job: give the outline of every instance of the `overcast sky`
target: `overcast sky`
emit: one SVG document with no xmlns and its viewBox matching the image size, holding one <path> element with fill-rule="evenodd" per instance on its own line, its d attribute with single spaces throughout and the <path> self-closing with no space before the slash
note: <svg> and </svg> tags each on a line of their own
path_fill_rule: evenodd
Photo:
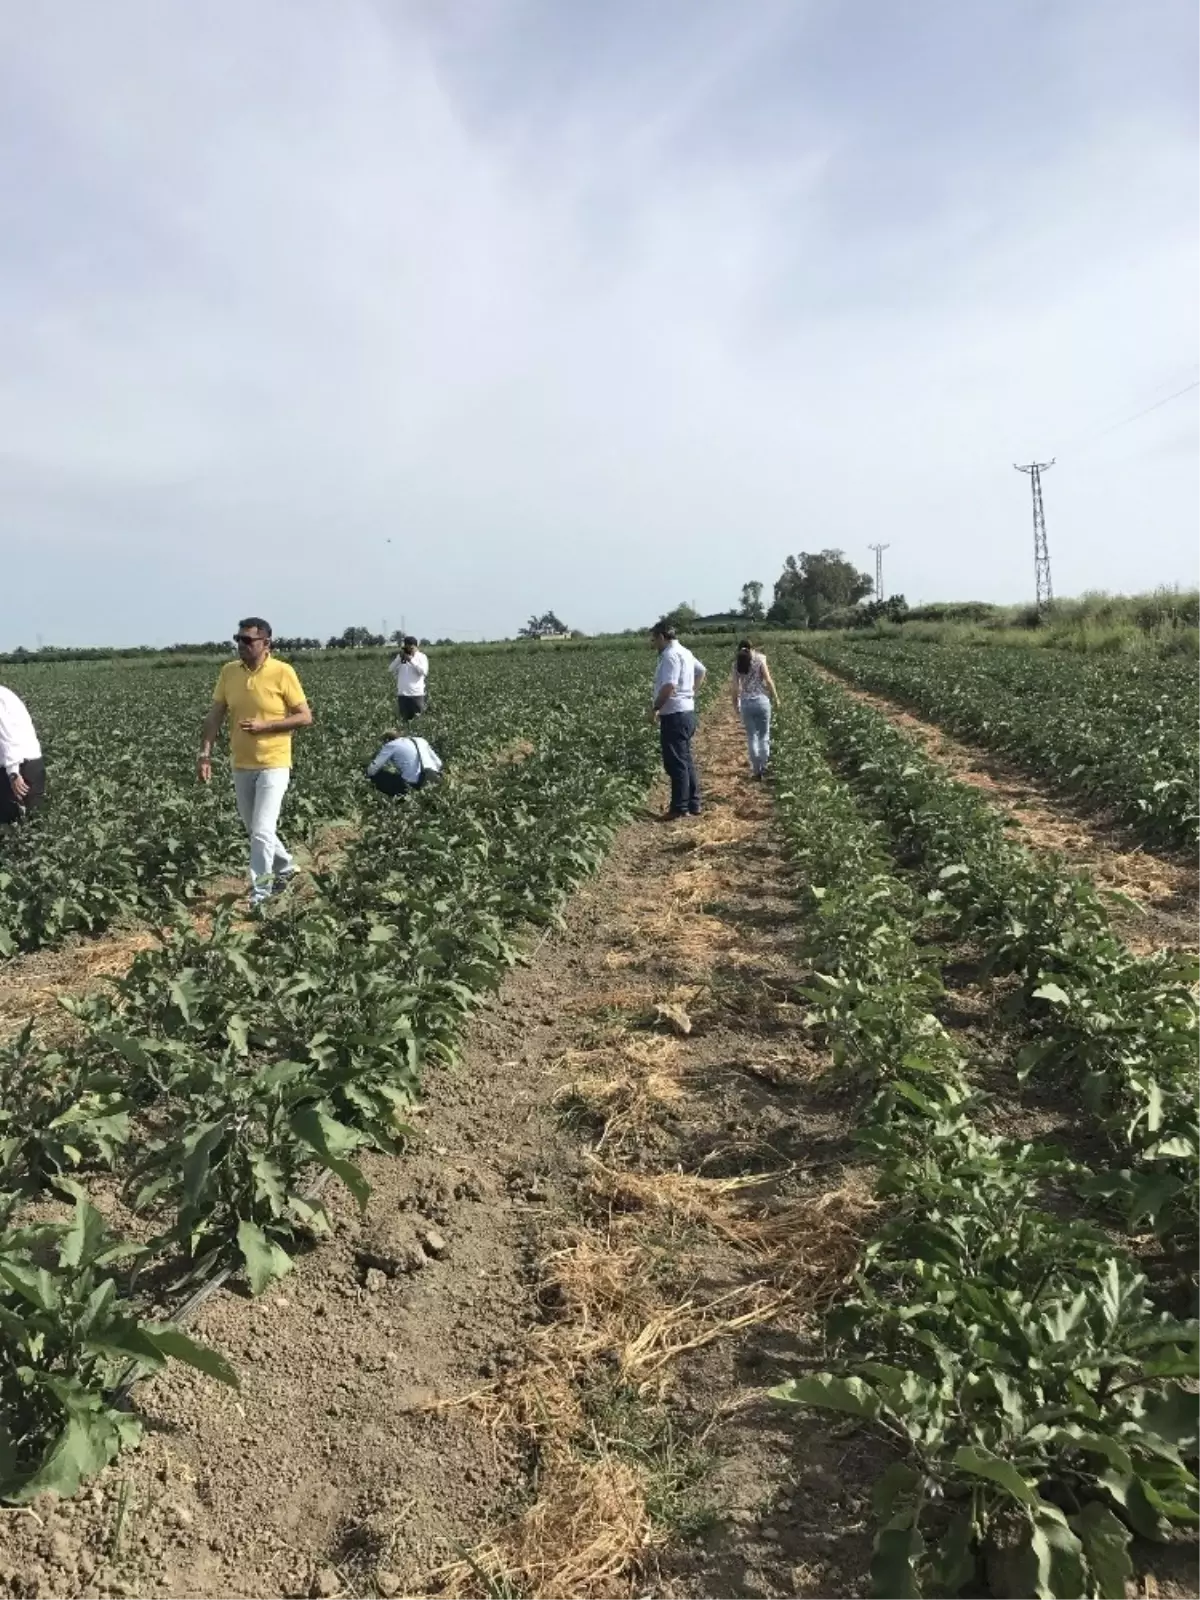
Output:
<svg viewBox="0 0 1200 1600">
<path fill-rule="evenodd" d="M 1011 463 L 1058 456 L 1044 490 L 1056 591 L 1196 581 L 1198 390 L 1112 428 L 1197 379 L 1197 24 L 1194 0 L 343 0 L 111 0 L 36 6 L 0 1 L 0 644 L 164 642 L 226 635 L 240 614 L 264 612 L 280 632 L 328 634 L 354 622 L 459 637 L 503 636 L 546 607 L 586 630 L 637 625 L 680 599 L 722 610 L 752 576 L 771 585 L 787 553 L 836 545 L 869 567 L 869 541 L 887 540 L 886 587 L 916 598 L 1025 599 L 1032 589 L 1029 483 Z"/>
</svg>

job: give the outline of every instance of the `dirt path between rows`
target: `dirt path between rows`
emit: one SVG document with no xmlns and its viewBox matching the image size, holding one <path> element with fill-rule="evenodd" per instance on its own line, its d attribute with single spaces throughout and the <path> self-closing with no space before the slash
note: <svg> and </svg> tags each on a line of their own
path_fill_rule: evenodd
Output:
<svg viewBox="0 0 1200 1600">
<path fill-rule="evenodd" d="M 259 1302 L 224 1290 L 202 1308 L 193 1330 L 229 1354 L 242 1375 L 238 1394 L 179 1369 L 139 1389 L 147 1439 L 69 1503 L 0 1511 L 0 1594 L 211 1596 L 430 1594 L 861 1594 L 869 1551 L 871 1445 L 785 1411 L 764 1393 L 812 1358 L 820 1309 L 841 1284 L 871 1218 L 869 1187 L 849 1144 L 852 1109 L 820 1080 L 824 1062 L 803 1027 L 788 870 L 772 828 L 769 787 L 749 782 L 739 727 L 723 702 L 707 715 L 697 746 L 707 799 L 703 817 L 664 825 L 645 816 L 622 831 L 601 873 L 568 905 L 564 921 L 470 1027 L 460 1067 L 429 1082 L 419 1142 L 406 1157 L 366 1162 L 374 1193 L 365 1222 L 339 1192 L 336 1232 Z"/>
<path fill-rule="evenodd" d="M 1140 844 L 1126 826 L 1088 813 L 994 753 L 968 745 L 886 697 L 860 688 L 834 671 L 806 658 L 806 665 L 859 700 L 870 705 L 911 736 L 958 780 L 975 788 L 1009 819 L 1019 840 L 1031 849 L 1059 854 L 1072 869 L 1089 874 L 1100 888 L 1125 896 L 1126 901 L 1110 900 L 1112 922 L 1122 937 L 1139 954 L 1164 945 L 1197 948 L 1200 881 L 1195 862 L 1179 855 L 1153 852 Z"/>
</svg>

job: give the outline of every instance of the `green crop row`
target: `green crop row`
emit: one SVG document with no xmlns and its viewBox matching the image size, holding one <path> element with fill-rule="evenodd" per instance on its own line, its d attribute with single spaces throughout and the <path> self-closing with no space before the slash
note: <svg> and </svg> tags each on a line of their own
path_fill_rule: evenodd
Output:
<svg viewBox="0 0 1200 1600">
<path fill-rule="evenodd" d="M 169 674 L 73 664 L 9 670 L 4 680 L 27 699 L 43 744 L 48 770 L 48 803 L 21 827 L 0 828 L 0 957 L 58 945 L 69 935 L 95 935 L 122 921 L 152 919 L 175 901 L 195 901 L 214 875 L 245 872 L 247 847 L 226 772 L 217 770 L 208 788 L 195 781 L 199 729 L 215 680 L 215 665 L 189 665 Z M 281 825 L 288 842 L 310 843 L 326 823 L 356 819 L 375 800 L 361 773 L 396 716 L 391 682 L 382 659 L 302 662 L 303 683 L 314 710 L 315 726 L 295 738 L 295 770 Z M 551 653 L 545 659 L 504 666 L 480 657 L 440 659 L 423 730 L 451 762 L 482 758 L 490 747 L 523 738 L 543 725 L 564 674 Z M 596 653 L 618 675 L 650 671 L 644 656 L 624 652 Z M 569 677 L 580 678 L 577 658 L 571 658 Z"/>
<path fill-rule="evenodd" d="M 255 1293 L 290 1269 L 293 1245 L 329 1227 L 312 1181 L 321 1170 L 337 1176 L 362 1206 L 370 1196 L 359 1155 L 402 1146 L 425 1066 L 452 1061 L 464 1020 L 517 957 L 517 931 L 552 917 L 564 894 L 599 863 L 614 830 L 644 791 L 655 761 L 653 743 L 636 712 L 645 697 L 646 664 L 632 657 L 598 683 L 587 666 L 587 696 L 568 702 L 561 663 L 526 703 L 525 672 L 512 686 L 511 706 L 493 670 L 486 724 L 473 697 L 445 713 L 450 739 L 472 754 L 524 727 L 535 733 L 537 748 L 520 760 L 470 761 L 409 804 L 388 803 L 369 790 L 357 832 L 337 864 L 315 874 L 304 897 L 281 901 L 262 922 L 239 926 L 229 901 L 203 927 L 182 910 L 159 942 L 104 991 L 68 1003 L 80 1036 L 57 1048 L 40 1045 L 29 1028 L 0 1052 L 0 1188 L 9 1196 L 0 1241 L 0 1355 L 12 1446 L 0 1458 L 0 1498 L 26 1498 L 47 1486 L 70 1492 L 83 1474 L 110 1457 L 136 1425 L 106 1395 L 118 1357 L 153 1365 L 175 1353 L 217 1369 L 219 1359 L 148 1319 L 148 1305 L 228 1263 L 241 1265 Z M 47 1240 L 23 1225 L 18 1202 L 47 1191 L 79 1198 L 79 1179 L 108 1172 L 149 1236 L 128 1259 L 106 1239 L 88 1259 L 60 1250 L 56 1269 L 43 1263 Z M 95 1361 L 70 1329 L 79 1307 L 98 1295 L 130 1334 Z M 49 1341 L 29 1341 L 28 1316 L 36 1289 L 38 1313 L 56 1333 Z M 97 1213 L 76 1226 L 101 1236 Z"/>
<path fill-rule="evenodd" d="M 872 1494 L 879 1525 L 872 1564 L 873 1589 L 881 1597 L 981 1593 L 1062 1596 L 1124 1596 L 1132 1534 L 1165 1539 L 1175 1524 L 1196 1521 L 1196 1405 L 1180 1382 L 1197 1371 L 1197 1329 L 1157 1313 L 1135 1264 L 1100 1229 L 1062 1215 L 1061 1185 L 1074 1174 L 1060 1151 L 988 1135 L 972 1119 L 980 1105 L 966 1063 L 930 1008 L 939 986 L 937 955 L 915 938 L 939 908 L 889 869 L 881 825 L 864 817 L 828 764 L 821 739 L 795 684 L 786 682 L 777 743 L 778 805 L 809 911 L 804 944 L 813 973 L 810 1000 L 839 1065 L 873 1090 L 860 1137 L 880 1165 L 878 1191 L 889 1209 L 882 1230 L 863 1250 L 850 1295 L 828 1318 L 829 1366 L 773 1391 L 780 1401 L 849 1415 L 866 1423 L 878 1439 L 882 1465 Z"/>
<path fill-rule="evenodd" d="M 984 971 L 1020 977 L 1019 1004 L 1030 1038 L 1018 1061 L 1021 1075 L 1036 1071 L 1077 1088 L 1112 1140 L 1120 1170 L 1095 1178 L 1095 1190 L 1123 1208 L 1129 1226 L 1147 1222 L 1164 1237 L 1194 1248 L 1198 1139 L 1196 1097 L 1196 963 L 1189 954 L 1172 950 L 1138 958 L 1113 934 L 1104 904 L 1091 882 L 1025 850 L 1010 837 L 999 814 L 974 790 L 949 776 L 904 733 L 873 709 L 808 671 L 800 684 L 822 728 L 831 756 L 886 826 L 894 849 L 948 918 L 957 937 L 968 934 L 982 949 Z"/>
<path fill-rule="evenodd" d="M 1200 708 L 1194 659 L 1081 658 L 1053 652 L 987 649 L 896 641 L 860 642 L 814 636 L 802 650 L 859 685 L 897 699 L 959 735 L 1006 754 L 1027 771 L 1047 778 L 1054 786 L 1115 810 L 1149 841 L 1195 850 L 1198 840 L 1198 794 L 1200 787 Z"/>
</svg>

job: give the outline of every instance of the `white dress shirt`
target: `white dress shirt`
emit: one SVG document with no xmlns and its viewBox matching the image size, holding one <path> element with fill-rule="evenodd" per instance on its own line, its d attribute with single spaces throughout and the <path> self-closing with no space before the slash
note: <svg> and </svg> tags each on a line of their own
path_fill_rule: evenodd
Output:
<svg viewBox="0 0 1200 1600">
<path fill-rule="evenodd" d="M 425 695 L 429 665 L 427 656 L 419 650 L 414 650 L 411 656 L 406 661 L 399 653 L 388 666 L 395 680 L 397 696 L 420 697 Z"/>
<path fill-rule="evenodd" d="M 11 775 L 18 772 L 23 762 L 41 758 L 42 752 L 31 717 L 23 701 L 10 689 L 0 686 L 0 767 Z"/>
<path fill-rule="evenodd" d="M 654 701 L 667 683 L 673 685 L 673 692 L 659 708 L 660 716 L 694 710 L 696 685 L 706 676 L 706 669 L 692 653 L 677 641 L 672 641 L 660 652 L 654 682 Z"/>
<path fill-rule="evenodd" d="M 367 768 L 367 776 L 373 776 L 390 762 L 404 781 L 415 786 L 424 770 L 439 774 L 443 771 L 443 763 L 425 739 L 418 736 L 403 736 L 384 744 Z"/>
</svg>

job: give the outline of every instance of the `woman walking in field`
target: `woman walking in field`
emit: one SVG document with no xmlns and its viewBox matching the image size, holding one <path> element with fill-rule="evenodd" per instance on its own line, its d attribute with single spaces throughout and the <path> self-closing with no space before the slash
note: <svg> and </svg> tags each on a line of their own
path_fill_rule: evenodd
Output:
<svg viewBox="0 0 1200 1600">
<path fill-rule="evenodd" d="M 740 717 L 746 732 L 749 759 L 753 778 L 760 780 L 764 777 L 770 756 L 770 729 L 773 704 L 777 706 L 778 697 L 765 655 L 752 647 L 749 641 L 742 641 L 738 647 L 732 674 L 731 689 L 734 708 Z"/>
</svg>

